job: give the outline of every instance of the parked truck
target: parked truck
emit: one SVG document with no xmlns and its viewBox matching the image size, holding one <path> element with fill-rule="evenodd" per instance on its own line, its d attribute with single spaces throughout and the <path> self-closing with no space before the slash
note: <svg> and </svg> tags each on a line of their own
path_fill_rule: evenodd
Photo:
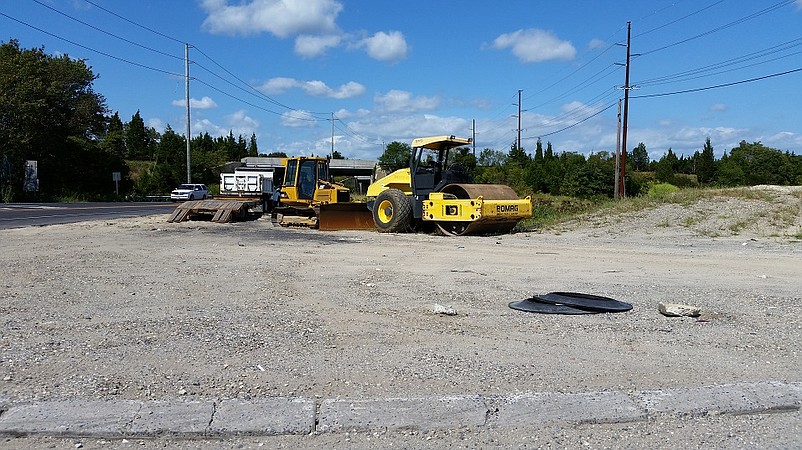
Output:
<svg viewBox="0 0 802 450">
<path fill-rule="evenodd" d="M 238 167 L 231 173 L 220 173 L 220 197 L 257 200 L 261 203 L 264 212 L 270 211 L 273 206 L 273 196 L 276 186 L 281 183 L 273 177 L 276 175 L 273 169 Z"/>
</svg>

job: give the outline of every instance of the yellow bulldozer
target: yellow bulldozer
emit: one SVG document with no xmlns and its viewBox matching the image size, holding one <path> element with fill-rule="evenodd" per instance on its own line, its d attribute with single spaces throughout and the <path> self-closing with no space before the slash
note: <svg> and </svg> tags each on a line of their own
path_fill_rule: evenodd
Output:
<svg viewBox="0 0 802 450">
<path fill-rule="evenodd" d="M 513 189 L 506 185 L 486 184 L 473 184 L 468 171 L 462 166 L 449 160 L 451 149 L 470 145 L 473 141 L 453 136 L 435 136 L 413 139 L 409 167 L 398 170 L 372 183 L 367 190 L 367 206 L 372 212 L 373 222 L 380 232 L 401 232 L 413 229 L 422 224 L 434 224 L 444 235 L 459 235 L 508 232 L 521 220 L 532 215 L 531 197 L 520 199 Z"/>
<path fill-rule="evenodd" d="M 323 230 L 354 229 L 374 228 L 372 217 L 365 204 L 352 202 L 349 189 L 341 184 L 334 182 L 330 174 L 328 158 L 300 156 L 282 159 L 282 168 L 278 175 L 283 178 L 273 197 L 270 211 L 272 223 L 282 226 L 298 226 L 316 228 Z"/>
</svg>

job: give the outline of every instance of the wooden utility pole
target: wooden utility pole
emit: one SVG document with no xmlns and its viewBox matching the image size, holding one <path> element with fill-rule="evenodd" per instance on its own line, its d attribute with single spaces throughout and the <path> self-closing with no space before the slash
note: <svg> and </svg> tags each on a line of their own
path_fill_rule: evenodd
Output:
<svg viewBox="0 0 802 450">
<path fill-rule="evenodd" d="M 334 153 L 334 143 L 335 139 L 334 132 L 334 114 L 332 111 L 331 116 L 331 151 L 330 155 L 333 159 Z"/>
<path fill-rule="evenodd" d="M 191 154 L 190 150 L 191 146 L 190 142 L 191 138 L 190 107 L 190 95 L 189 91 L 190 87 L 189 60 L 189 44 L 185 42 L 185 80 L 186 102 L 186 155 L 187 177 L 187 183 L 191 183 Z"/>
<path fill-rule="evenodd" d="M 627 44 L 626 59 L 625 74 L 624 97 L 624 106 L 621 150 L 620 173 L 620 177 L 619 194 L 621 198 L 625 197 L 626 156 L 627 148 L 628 113 L 629 92 L 630 88 L 630 53 L 631 22 L 627 22 Z"/>
</svg>

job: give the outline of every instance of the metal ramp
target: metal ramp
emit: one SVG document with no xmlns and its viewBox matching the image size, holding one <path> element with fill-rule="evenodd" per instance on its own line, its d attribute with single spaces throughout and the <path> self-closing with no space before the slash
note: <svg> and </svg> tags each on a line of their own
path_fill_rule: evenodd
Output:
<svg viewBox="0 0 802 450">
<path fill-rule="evenodd" d="M 259 204 L 259 200 L 199 200 L 195 201 L 188 201 L 183 203 L 177 207 L 168 220 L 168 222 L 179 222 L 201 218 L 197 216 L 211 216 L 211 222 L 224 223 L 230 222 L 235 219 L 240 219 L 244 218 L 249 209 Z"/>
</svg>

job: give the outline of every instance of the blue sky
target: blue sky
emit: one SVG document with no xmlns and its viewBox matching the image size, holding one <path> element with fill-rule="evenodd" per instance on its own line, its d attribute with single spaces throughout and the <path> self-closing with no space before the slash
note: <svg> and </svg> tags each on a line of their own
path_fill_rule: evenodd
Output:
<svg viewBox="0 0 802 450">
<path fill-rule="evenodd" d="M 517 137 L 518 93 L 521 89 L 521 145 L 531 153 L 539 136 L 557 151 L 594 152 L 615 150 L 618 99 L 623 97 L 627 21 L 631 22 L 632 46 L 628 149 L 643 141 L 654 160 L 669 150 L 690 156 L 710 137 L 717 156 L 746 140 L 802 155 L 802 0 L 533 1 L 529 0 L 476 1 L 290 0 L 0 0 L 0 40 L 18 39 L 23 49 L 44 46 L 45 51 L 87 60 L 98 76 L 94 89 L 106 97 L 108 107 L 127 122 L 138 109 L 146 123 L 161 132 L 168 124 L 179 133 L 185 133 L 184 43 L 190 43 L 191 133 L 257 135 L 260 152 L 283 151 L 289 154 L 328 154 L 331 148 L 333 120 L 335 149 L 348 158 L 374 159 L 390 141 L 408 142 L 415 137 L 448 134 L 471 137 L 475 123 L 476 147 L 507 151 Z"/>
</svg>

